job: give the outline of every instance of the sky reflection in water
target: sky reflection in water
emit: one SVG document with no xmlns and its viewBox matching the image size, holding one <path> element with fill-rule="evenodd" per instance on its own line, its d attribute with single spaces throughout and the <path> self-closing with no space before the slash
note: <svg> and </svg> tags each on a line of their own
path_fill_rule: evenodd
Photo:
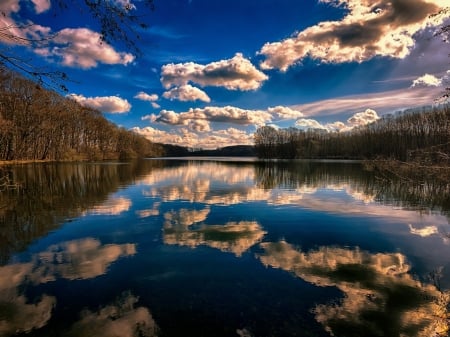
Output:
<svg viewBox="0 0 450 337">
<path fill-rule="evenodd" d="M 18 183 L 26 184 L 23 194 L 6 193 L 2 195 L 2 264 L 0 268 L 0 335 L 11 336 L 22 333 L 34 336 L 86 336 L 293 336 L 432 336 L 447 329 L 444 310 L 449 296 L 441 291 L 449 288 L 448 196 L 435 196 L 428 208 L 423 201 L 430 199 L 413 186 L 404 186 L 403 182 L 385 181 L 372 172 L 364 172 L 358 163 L 291 162 L 286 163 L 192 161 L 161 161 L 150 160 L 137 164 L 123 165 L 81 164 L 37 167 L 33 170 L 10 169 Z M 444 278 L 430 281 L 429 274 L 436 276 L 440 270 Z M 52 182 L 51 194 L 46 190 Z M 34 192 L 42 196 L 37 200 Z"/>
</svg>

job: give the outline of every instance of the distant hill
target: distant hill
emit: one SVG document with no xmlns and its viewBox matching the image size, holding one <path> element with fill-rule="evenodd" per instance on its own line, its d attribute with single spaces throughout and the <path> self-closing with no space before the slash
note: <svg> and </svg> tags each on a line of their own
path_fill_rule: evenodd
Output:
<svg viewBox="0 0 450 337">
<path fill-rule="evenodd" d="M 191 152 L 190 156 L 222 156 L 247 157 L 256 156 L 256 152 L 254 146 L 246 145 L 238 145 L 236 146 L 230 146 L 217 149 L 213 150 L 202 150 Z"/>
<path fill-rule="evenodd" d="M 256 156 L 255 147 L 250 145 L 245 145 L 229 146 L 213 150 L 194 150 L 184 147 L 175 145 L 167 144 L 160 144 L 164 149 L 165 153 L 165 157 L 174 157 L 197 156 L 207 156 L 244 157 L 249 157 Z"/>
</svg>

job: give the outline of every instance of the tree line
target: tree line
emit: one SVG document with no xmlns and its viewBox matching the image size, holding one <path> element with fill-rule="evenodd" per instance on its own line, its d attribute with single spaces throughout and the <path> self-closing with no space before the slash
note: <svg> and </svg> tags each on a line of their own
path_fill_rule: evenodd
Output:
<svg viewBox="0 0 450 337">
<path fill-rule="evenodd" d="M 161 146 L 154 144 L 142 136 L 111 123 L 97 110 L 82 106 L 73 100 L 41 86 L 5 68 L 0 68 L 0 160 L 88 160 L 127 159 L 146 156 L 160 156 L 163 150 Z"/>
<path fill-rule="evenodd" d="M 296 128 L 278 129 L 268 126 L 263 126 L 256 131 L 254 138 L 257 156 L 261 158 L 277 158 L 282 159 L 305 158 L 363 159 L 394 159 L 402 161 L 418 161 L 426 163 L 450 163 L 450 105 L 407 111 L 394 115 L 387 115 L 375 122 L 343 132 L 329 132 L 325 130 L 317 129 L 300 130 Z"/>
</svg>

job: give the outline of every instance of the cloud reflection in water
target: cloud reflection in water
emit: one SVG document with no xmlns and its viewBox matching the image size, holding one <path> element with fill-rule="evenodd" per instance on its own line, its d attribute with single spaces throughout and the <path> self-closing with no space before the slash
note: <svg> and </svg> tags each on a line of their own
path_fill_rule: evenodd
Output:
<svg viewBox="0 0 450 337">
<path fill-rule="evenodd" d="M 284 241 L 260 243 L 265 252 L 258 257 L 264 265 L 288 271 L 308 282 L 321 287 L 335 286 L 345 294 L 340 302 L 326 305 L 320 304 L 313 309 L 316 320 L 325 326 L 327 331 L 336 336 L 400 336 L 419 337 L 442 336 L 449 330 L 445 308 L 449 301 L 449 294 L 440 292 L 435 286 L 422 284 L 409 274 L 410 268 L 404 255 L 397 253 L 380 253 L 374 254 L 356 249 L 321 247 L 315 251 L 303 252 Z"/>
<path fill-rule="evenodd" d="M 53 309 L 57 301 L 55 297 L 44 294 L 30 302 L 23 293 L 22 287 L 29 284 L 36 285 L 53 281 L 59 278 L 70 280 L 83 279 L 90 279 L 105 274 L 109 266 L 120 257 L 135 255 L 136 251 L 135 244 L 112 244 L 102 245 L 98 240 L 91 238 L 83 239 L 65 242 L 50 246 L 47 250 L 34 255 L 30 262 L 12 264 L 0 267 L 0 336 L 8 336 L 20 332 L 27 332 L 45 326 L 51 317 Z"/>
<path fill-rule="evenodd" d="M 194 224 L 205 221 L 210 211 L 208 207 L 200 211 L 194 210 L 181 209 L 178 211 L 173 211 L 165 213 L 165 221 L 163 231 L 164 244 L 187 246 L 194 248 L 198 246 L 203 245 L 218 249 L 224 252 L 231 252 L 239 257 L 252 246 L 261 241 L 266 233 L 258 223 L 253 221 L 228 222 L 223 225 L 207 225 L 202 223 L 197 227 L 193 227 Z"/>
</svg>

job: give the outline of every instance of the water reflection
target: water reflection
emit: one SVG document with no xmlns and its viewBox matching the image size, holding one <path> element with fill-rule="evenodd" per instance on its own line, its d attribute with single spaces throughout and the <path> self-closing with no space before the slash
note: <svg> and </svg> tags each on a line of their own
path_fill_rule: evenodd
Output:
<svg viewBox="0 0 450 337">
<path fill-rule="evenodd" d="M 313 310 L 315 317 L 333 336 L 420 336 L 427 337 L 445 334 L 449 330 L 446 314 L 446 306 L 449 301 L 449 295 L 440 292 L 435 286 L 422 284 L 409 274 L 410 268 L 404 255 L 397 253 L 380 253 L 374 254 L 356 249 L 321 247 L 313 251 L 303 252 L 284 241 L 261 243 L 264 252 L 259 258 L 264 265 L 289 271 L 306 281 L 321 287 L 335 286 L 343 292 L 343 299 L 337 303 L 317 305 Z"/>
<path fill-rule="evenodd" d="M 364 201 L 381 203 L 409 209 L 429 211 L 433 210 L 440 211 L 448 215 L 450 210 L 450 183 L 439 182 L 432 179 L 419 181 L 406 181 L 399 176 L 383 174 L 363 170 L 360 164 L 343 162 L 325 162 L 293 161 L 289 162 L 270 163 L 262 162 L 255 164 L 255 185 L 265 189 L 272 189 L 281 188 L 294 189 L 305 185 L 311 188 L 333 188 L 333 186 L 347 186 L 349 194 Z"/>
<path fill-rule="evenodd" d="M 197 227 L 192 225 L 205 221 L 210 211 L 208 207 L 199 211 L 195 210 L 181 209 L 178 211 L 173 211 L 165 213 L 165 219 L 163 233 L 164 243 L 173 245 L 174 244 L 194 248 L 200 245 L 206 245 L 210 247 L 218 249 L 224 252 L 232 252 L 238 257 L 240 256 L 251 247 L 262 240 L 266 233 L 257 222 L 253 221 L 228 222 L 223 225 L 207 225 L 202 223 Z"/>
<path fill-rule="evenodd" d="M 23 292 L 27 285 L 34 286 L 53 281 L 59 278 L 70 280 L 95 278 L 106 273 L 107 268 L 115 261 L 121 257 L 133 255 L 137 252 L 134 244 L 111 244 L 103 245 L 97 240 L 90 238 L 83 239 L 66 242 L 50 246 L 47 250 L 33 255 L 31 262 L 10 264 L 0 267 L 0 332 L 2 336 L 11 335 L 18 332 L 26 332 L 43 327 L 51 317 L 51 312 L 57 301 L 55 297 L 43 294 L 37 299 L 30 301 Z"/>
<path fill-rule="evenodd" d="M 25 249 L 27 245 L 35 239 L 41 237 L 54 230 L 69 219 L 88 213 L 117 215 L 131 207 L 131 201 L 123 198 L 115 199 L 109 199 L 109 195 L 123 186 L 133 182 L 156 167 L 161 167 L 162 163 L 155 161 L 142 161 L 125 164 L 50 164 L 13 166 L 6 169 L 12 182 L 20 187 L 16 190 L 2 191 L 0 195 L 0 255 L 0 265 L 7 262 L 12 253 Z"/>
<path fill-rule="evenodd" d="M 110 216 L 118 215 L 129 210 L 132 204 L 132 200 L 122 197 L 113 198 L 106 201 L 100 205 L 95 205 L 85 213 L 91 214 L 104 215 L 112 215 Z"/>
<path fill-rule="evenodd" d="M 86 310 L 81 313 L 81 319 L 72 326 L 67 336 L 72 337 L 84 337 L 88 336 L 109 337 L 115 336 L 120 337 L 152 337 L 157 336 L 158 327 L 147 307 L 142 307 L 135 308 L 135 304 L 138 302 L 138 298 L 134 296 L 129 292 L 125 292 L 113 303 L 103 307 L 96 312 Z"/>
<path fill-rule="evenodd" d="M 179 201 L 209 205 L 219 205 L 228 206 L 260 201 L 275 206 L 293 206 L 335 214 L 384 218 L 391 222 L 400 222 L 414 234 L 426 232 L 430 235 L 439 235 L 446 241 L 449 219 L 447 203 L 450 203 L 450 183 L 446 191 L 441 185 L 435 191 L 431 188 L 432 182 L 427 183 L 428 189 L 418 189 L 399 180 L 392 180 L 388 183 L 372 172 L 363 171 L 359 163 L 285 162 L 276 163 L 228 164 L 213 162 L 190 162 L 181 165 L 155 170 L 141 180 L 140 184 L 150 186 L 143 192 L 146 197 L 158 198 L 164 203 Z M 423 200 L 429 200 L 432 193 L 435 201 L 440 200 L 439 205 L 435 203 L 426 206 Z M 158 212 L 154 209 L 149 214 L 155 214 Z M 412 202 L 411 192 L 415 197 Z M 443 193 L 448 190 L 448 194 Z"/>
<path fill-rule="evenodd" d="M 449 302 L 448 293 L 425 281 L 425 274 L 442 265 L 443 276 L 449 276 L 449 186 L 424 181 L 420 186 L 362 170 L 359 163 L 289 162 L 263 162 L 165 161 L 149 160 L 140 163 L 74 164 L 10 167 L 11 178 L 21 189 L 0 192 L 0 335 L 23 333 L 44 337 L 49 330 L 61 335 L 80 336 L 90 335 L 155 336 L 160 331 L 163 336 L 195 335 L 240 336 L 262 336 L 267 328 L 276 336 L 306 335 L 323 336 L 326 332 L 338 336 L 433 336 L 447 332 L 446 307 Z M 97 294 L 85 304 L 81 294 Z M 68 285 L 74 290 L 73 296 L 62 289 Z M 151 308 L 161 331 L 147 308 Z M 175 318 L 181 324 L 173 328 Z M 219 263 L 227 268 L 216 268 Z"/>
</svg>

